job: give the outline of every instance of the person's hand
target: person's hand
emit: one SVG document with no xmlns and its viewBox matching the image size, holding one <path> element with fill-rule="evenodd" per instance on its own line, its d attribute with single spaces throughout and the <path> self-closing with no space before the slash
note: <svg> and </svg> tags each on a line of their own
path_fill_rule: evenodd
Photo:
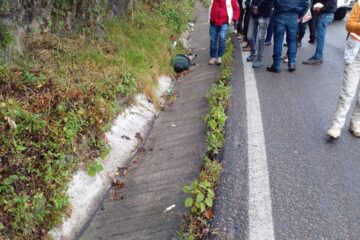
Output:
<svg viewBox="0 0 360 240">
<path fill-rule="evenodd" d="M 253 6 L 253 14 L 256 14 L 254 15 L 258 14 L 258 6 Z"/>
<path fill-rule="evenodd" d="M 317 7 L 319 8 L 314 8 L 313 10 L 318 13 L 320 13 L 322 8 Z"/>
<path fill-rule="evenodd" d="M 317 3 L 313 6 L 313 10 L 317 13 L 319 14 L 321 11 L 321 9 L 325 6 L 321 3 Z"/>
</svg>

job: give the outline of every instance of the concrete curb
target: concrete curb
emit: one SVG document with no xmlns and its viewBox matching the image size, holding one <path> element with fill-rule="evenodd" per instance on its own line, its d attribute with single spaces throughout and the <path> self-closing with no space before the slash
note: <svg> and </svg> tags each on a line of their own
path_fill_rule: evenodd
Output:
<svg viewBox="0 0 360 240">
<path fill-rule="evenodd" d="M 140 94 L 136 96 L 136 105 L 127 109 L 116 118 L 110 131 L 106 135 L 108 139 L 111 150 L 105 160 L 101 162 L 103 166 L 103 170 L 94 177 L 89 176 L 84 170 L 80 170 L 74 174 L 72 180 L 69 185 L 68 194 L 72 210 L 69 218 L 64 219 L 63 223 L 58 227 L 49 232 L 54 239 L 65 240 L 75 239 L 81 231 L 83 227 L 97 208 L 105 193 L 109 189 L 118 169 L 127 165 L 129 159 L 134 155 L 135 151 L 139 144 L 140 140 L 136 136 L 142 136 L 146 135 L 150 128 L 152 122 L 159 112 L 153 104 L 149 102 L 146 96 Z M 161 97 L 172 85 L 171 78 L 163 76 L 158 79 L 159 87 L 156 94 L 163 105 L 165 101 Z"/>
</svg>

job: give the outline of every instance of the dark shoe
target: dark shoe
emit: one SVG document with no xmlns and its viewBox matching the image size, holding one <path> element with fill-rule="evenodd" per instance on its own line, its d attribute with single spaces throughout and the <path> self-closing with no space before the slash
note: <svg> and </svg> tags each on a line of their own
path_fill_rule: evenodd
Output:
<svg viewBox="0 0 360 240">
<path fill-rule="evenodd" d="M 308 60 L 304 61 L 303 60 L 303 64 L 308 65 L 319 65 L 323 63 L 323 61 L 324 60 L 320 59 L 309 58 Z"/>
<path fill-rule="evenodd" d="M 255 54 L 253 53 L 251 53 L 247 58 L 247 62 L 253 62 L 255 58 Z"/>
<path fill-rule="evenodd" d="M 268 66 L 266 70 L 270 72 L 279 73 L 282 71 L 280 69 L 276 69 L 273 65 L 269 66 Z"/>
<path fill-rule="evenodd" d="M 313 44 L 315 44 L 315 40 L 314 39 L 310 39 L 308 42 L 308 43 Z"/>
<path fill-rule="evenodd" d="M 289 72 L 293 72 L 297 69 L 296 68 L 295 64 L 290 64 L 289 67 Z"/>
</svg>

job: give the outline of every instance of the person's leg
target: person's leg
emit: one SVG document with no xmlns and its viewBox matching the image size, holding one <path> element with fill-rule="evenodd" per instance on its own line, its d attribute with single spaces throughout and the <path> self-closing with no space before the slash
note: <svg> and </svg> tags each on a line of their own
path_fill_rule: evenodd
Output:
<svg viewBox="0 0 360 240">
<path fill-rule="evenodd" d="M 338 97 L 337 110 L 336 110 L 333 122 L 333 127 L 340 129 L 344 127 L 345 121 L 358 87 L 360 75 L 360 53 L 358 53 L 353 63 L 345 66 L 344 76 L 342 88 Z M 357 109 L 353 112 L 357 112 L 353 116 L 352 122 L 358 122 L 360 119 L 358 115 Z M 358 101 L 357 105 L 360 103 Z"/>
<path fill-rule="evenodd" d="M 350 129 L 355 136 L 360 137 L 360 93 L 359 91 L 357 98 L 354 108 L 353 113 L 351 119 L 350 125 Z"/>
<path fill-rule="evenodd" d="M 274 29 L 274 25 L 275 13 L 273 12 L 270 18 L 269 24 L 267 29 L 267 33 L 266 37 L 265 42 L 266 45 L 270 45 L 272 40 Z"/>
<path fill-rule="evenodd" d="M 281 59 L 282 47 L 284 38 L 285 30 L 286 16 L 283 14 L 278 14 L 280 15 L 276 15 L 274 25 L 274 39 L 273 58 L 273 65 L 272 65 L 275 70 L 280 71 L 281 67 Z"/>
<path fill-rule="evenodd" d="M 257 26 L 254 30 L 254 37 L 255 47 L 256 45 L 258 38 L 257 40 L 258 36 L 258 20 L 257 22 Z"/>
<path fill-rule="evenodd" d="M 328 25 L 333 21 L 334 15 L 333 13 L 323 13 L 325 14 L 321 14 L 317 19 L 316 24 L 316 49 L 315 53 L 313 57 L 316 60 L 322 60 L 323 58 L 323 53 L 325 42 L 326 30 Z"/>
<path fill-rule="evenodd" d="M 294 67 L 296 63 L 297 46 L 297 42 L 298 22 L 298 18 L 297 14 L 290 14 L 292 15 L 288 15 L 288 18 L 286 24 L 286 29 L 288 48 L 288 66 L 291 67 L 291 66 Z"/>
<path fill-rule="evenodd" d="M 306 31 L 306 27 L 307 23 L 299 23 L 298 36 L 297 43 L 298 41 L 298 45 L 300 48 L 301 44 L 301 43 Z"/>
<path fill-rule="evenodd" d="M 265 44 L 265 41 L 266 33 L 270 19 L 271 18 L 258 17 L 258 43 L 257 60 L 255 64 L 253 66 L 254 68 L 258 68 L 262 66 L 263 65 L 262 62 Z"/>
<path fill-rule="evenodd" d="M 309 29 L 310 33 L 309 38 L 309 43 L 313 44 L 314 42 L 315 44 L 315 15 L 312 11 L 312 14 L 313 18 L 308 21 Z"/>
<path fill-rule="evenodd" d="M 214 64 L 217 56 L 218 43 L 219 27 L 216 26 L 212 24 L 211 23 L 209 32 L 210 38 L 210 59 L 209 64 Z"/>
<path fill-rule="evenodd" d="M 244 21 L 244 25 L 243 30 L 244 36 L 247 36 L 248 32 L 249 22 L 251 13 L 251 9 L 250 8 L 246 8 L 245 11 Z"/>
<path fill-rule="evenodd" d="M 220 27 L 219 28 L 219 44 L 218 53 L 217 55 L 219 59 L 220 57 L 220 64 L 221 62 L 221 57 L 224 55 L 225 51 L 226 43 L 226 39 L 227 31 L 229 27 L 229 24 L 224 24 Z M 219 64 L 219 60 L 218 58 L 218 62 Z"/>
<path fill-rule="evenodd" d="M 247 60 L 248 61 L 250 62 L 254 60 L 254 55 L 256 51 L 256 47 L 254 37 L 255 30 L 258 28 L 258 18 L 254 18 L 253 16 L 250 16 L 248 29 L 247 36 L 248 43 L 249 43 L 251 48 L 251 52 Z"/>
<path fill-rule="evenodd" d="M 244 9 L 242 4 L 243 0 L 238 0 L 238 1 L 240 8 L 240 16 L 238 22 L 237 29 L 237 33 L 239 34 L 243 34 L 243 23 L 244 13 L 245 9 Z"/>
</svg>

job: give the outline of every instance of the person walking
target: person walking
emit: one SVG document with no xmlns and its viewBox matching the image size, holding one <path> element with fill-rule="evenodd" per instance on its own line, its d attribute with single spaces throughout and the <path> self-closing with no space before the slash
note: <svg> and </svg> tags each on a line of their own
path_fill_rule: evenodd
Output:
<svg viewBox="0 0 360 240">
<path fill-rule="evenodd" d="M 262 62 L 265 44 L 266 34 L 274 2 L 274 0 L 253 0 L 251 6 L 251 14 L 249 22 L 249 27 L 247 37 L 249 44 L 250 42 L 251 52 L 247 59 L 248 62 L 253 62 L 255 59 L 255 55 L 257 51 L 256 62 L 251 65 L 255 68 L 259 68 L 263 66 L 263 62 Z M 258 50 L 256 51 L 255 33 L 257 33 Z"/>
<path fill-rule="evenodd" d="M 313 14 L 315 18 L 315 27 L 316 45 L 316 49 L 314 55 L 307 60 L 302 62 L 303 64 L 310 65 L 318 65 L 323 63 L 323 53 L 324 49 L 327 26 L 332 22 L 334 18 L 334 14 L 337 9 L 337 0 L 313 0 Z"/>
<path fill-rule="evenodd" d="M 296 70 L 297 39 L 298 26 L 298 22 L 301 17 L 304 16 L 307 11 L 309 4 L 309 0 L 275 0 L 274 3 L 275 20 L 274 33 L 273 63 L 273 64 L 267 67 L 267 71 L 277 73 L 281 72 L 281 58 L 282 48 L 284 37 L 285 31 L 287 36 L 288 56 L 289 61 L 288 62 L 289 71 L 292 72 Z"/>
<path fill-rule="evenodd" d="M 346 25 L 346 29 L 349 33 L 344 55 L 345 63 L 345 69 L 342 87 L 338 99 L 337 107 L 331 128 L 327 131 L 327 135 L 333 138 L 337 138 L 341 136 L 341 131 L 345 123 L 346 117 L 350 109 L 353 100 L 359 88 L 360 74 L 360 21 L 359 23 L 360 15 L 360 2 L 356 2 L 353 7 Z M 352 115 L 349 129 L 355 137 L 360 137 L 360 93 L 359 91 Z"/>
<path fill-rule="evenodd" d="M 232 26 L 239 18 L 240 14 L 240 10 L 239 5 L 237 0 L 211 0 L 209 11 L 210 31 L 209 29 L 210 41 L 210 59 L 209 64 L 212 65 L 216 63 L 219 65 L 221 64 L 221 59 L 224 54 L 226 45 L 226 39 L 227 31 L 230 25 Z"/>
</svg>

